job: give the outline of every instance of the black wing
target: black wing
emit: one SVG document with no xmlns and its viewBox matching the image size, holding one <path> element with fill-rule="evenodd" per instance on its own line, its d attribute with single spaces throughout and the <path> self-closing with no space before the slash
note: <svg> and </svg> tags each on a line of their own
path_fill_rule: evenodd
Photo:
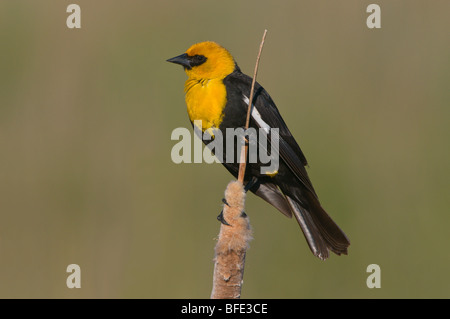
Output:
<svg viewBox="0 0 450 319">
<path fill-rule="evenodd" d="M 253 107 L 256 108 L 262 119 L 270 128 L 278 128 L 280 137 L 279 144 L 279 152 L 281 158 L 304 186 L 313 194 L 317 197 L 314 189 L 306 171 L 305 166 L 308 164 L 305 156 L 285 123 L 272 99 L 265 89 L 259 83 L 255 83 L 253 103 Z M 248 104 L 243 101 L 243 96 L 249 98 L 252 79 L 239 71 L 235 71 L 226 78 L 224 80 L 225 85 L 235 88 L 241 88 L 237 91 L 233 90 L 236 96 L 232 96 L 233 104 L 241 105 L 247 111 Z M 242 96 L 239 97 L 239 92 Z M 240 99 L 240 104 L 237 100 Z"/>
<path fill-rule="evenodd" d="M 339 227 L 329 216 L 321 206 L 305 168 L 307 164 L 306 158 L 286 125 L 270 95 L 256 82 L 253 102 L 253 107 L 258 111 L 252 114 L 253 126 L 279 128 L 279 152 L 281 161 L 286 165 L 296 181 L 300 181 L 300 185 L 295 185 L 296 183 L 285 179 L 276 181 L 274 179 L 274 184 L 265 183 L 255 193 L 256 194 L 276 207 L 284 214 L 289 217 L 294 214 L 314 255 L 325 260 L 329 255 L 328 248 L 337 254 L 347 254 L 347 248 L 350 244 L 349 240 Z M 224 83 L 227 87 L 227 98 L 229 107 L 226 112 L 231 113 L 227 125 L 234 127 L 242 127 L 248 107 L 248 101 L 252 79 L 238 69 L 224 79 Z"/>
</svg>

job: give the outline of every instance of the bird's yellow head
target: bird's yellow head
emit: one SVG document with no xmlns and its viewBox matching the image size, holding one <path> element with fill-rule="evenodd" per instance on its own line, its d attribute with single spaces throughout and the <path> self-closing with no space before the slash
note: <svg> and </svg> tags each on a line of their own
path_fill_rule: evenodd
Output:
<svg viewBox="0 0 450 319">
<path fill-rule="evenodd" d="M 209 41 L 193 44 L 185 53 L 170 59 L 166 61 L 182 65 L 184 68 L 186 73 L 190 79 L 222 79 L 224 78 L 235 70 L 236 64 L 230 53 L 224 48 L 215 42 Z"/>
</svg>

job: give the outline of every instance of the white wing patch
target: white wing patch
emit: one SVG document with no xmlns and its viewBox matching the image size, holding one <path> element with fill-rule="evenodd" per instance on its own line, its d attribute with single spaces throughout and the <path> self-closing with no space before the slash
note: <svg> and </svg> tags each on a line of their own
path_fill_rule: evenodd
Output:
<svg viewBox="0 0 450 319">
<path fill-rule="evenodd" d="M 260 127 L 264 129 L 264 131 L 268 134 L 271 128 L 270 127 L 262 118 L 259 112 L 253 104 L 251 116 L 257 122 Z M 249 98 L 247 96 L 243 95 L 243 100 L 248 106 L 249 102 Z"/>
</svg>

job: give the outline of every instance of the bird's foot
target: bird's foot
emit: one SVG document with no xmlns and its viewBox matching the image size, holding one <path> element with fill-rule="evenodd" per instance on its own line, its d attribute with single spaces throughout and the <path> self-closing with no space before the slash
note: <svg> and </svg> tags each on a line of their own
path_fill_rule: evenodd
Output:
<svg viewBox="0 0 450 319">
<path fill-rule="evenodd" d="M 217 217 L 218 220 L 223 224 L 228 226 L 232 226 L 224 219 L 223 213 L 223 209 Z"/>
</svg>

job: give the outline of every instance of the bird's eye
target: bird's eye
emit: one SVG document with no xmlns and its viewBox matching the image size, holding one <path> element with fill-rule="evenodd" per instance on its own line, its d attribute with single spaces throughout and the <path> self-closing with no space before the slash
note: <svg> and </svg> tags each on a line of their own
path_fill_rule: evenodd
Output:
<svg viewBox="0 0 450 319">
<path fill-rule="evenodd" d="M 192 57 L 192 60 L 191 65 L 193 66 L 197 66 L 202 64 L 208 59 L 205 56 L 201 55 L 196 55 Z"/>
<path fill-rule="evenodd" d="M 206 60 L 205 56 L 201 55 L 197 55 L 195 56 L 196 62 L 202 62 Z"/>
</svg>

